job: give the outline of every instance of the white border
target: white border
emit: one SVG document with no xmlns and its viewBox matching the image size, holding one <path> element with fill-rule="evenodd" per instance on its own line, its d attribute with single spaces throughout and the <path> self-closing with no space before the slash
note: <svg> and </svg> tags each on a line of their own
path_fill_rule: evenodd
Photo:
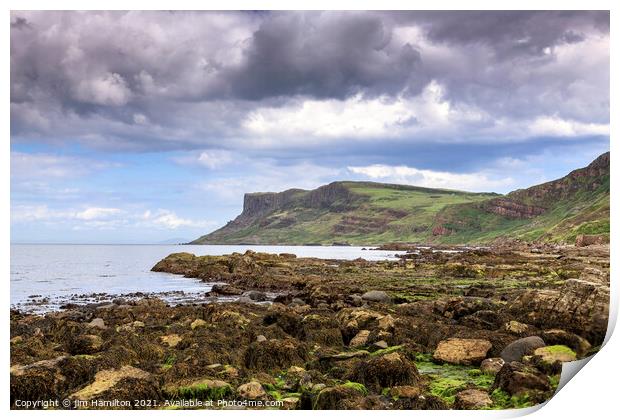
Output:
<svg viewBox="0 0 620 420">
<path fill-rule="evenodd" d="M 612 28 L 618 27 L 617 13 L 613 7 L 617 2 L 595 0 L 585 1 L 566 0 L 558 2 L 536 0 L 506 1 L 470 0 L 466 2 L 439 0 L 431 2 L 418 2 L 391 0 L 374 1 L 362 0 L 355 1 L 321 0 L 296 2 L 277 0 L 251 1 L 238 0 L 203 2 L 188 0 L 177 0 L 173 2 L 153 1 L 92 0 L 88 2 L 72 0 L 58 0 L 54 2 L 39 0 L 9 1 L 5 16 L 5 27 L 2 36 L 5 63 L 2 67 L 2 78 L 5 82 L 5 99 L 2 103 L 2 115 L 6 136 L 0 167 L 4 181 L 0 186 L 2 197 L 0 208 L 4 222 L 1 229 L 5 239 L 1 246 L 5 289 L 3 306 L 5 323 L 0 340 L 6 344 L 1 347 L 6 373 L 1 400 L 2 407 L 8 411 L 10 390 L 8 377 L 9 357 L 9 322 L 10 212 L 9 164 L 10 138 L 9 84 L 10 66 L 9 54 L 10 44 L 9 10 L 63 9 L 68 10 L 103 9 L 168 10 L 198 10 L 202 9 L 221 10 L 284 10 L 295 9 L 316 10 L 331 9 L 354 10 L 459 10 L 469 9 L 486 10 L 517 10 L 521 9 L 540 10 L 552 9 L 567 10 L 611 10 Z M 617 399 L 617 383 L 620 363 L 615 355 L 620 353 L 618 339 L 608 334 L 606 346 L 588 363 L 588 367 L 569 383 L 540 410 L 540 406 L 532 409 L 485 412 L 439 411 L 393 411 L 381 413 L 370 411 L 338 412 L 338 417 L 374 418 L 385 415 L 395 418 L 508 418 L 531 413 L 529 418 L 540 419 L 551 417 L 564 419 L 579 418 L 609 418 L 616 409 Z M 226 418 L 251 417 L 259 418 L 289 417 L 288 412 L 268 411 L 237 412 L 233 411 L 209 412 L 184 410 L 179 414 L 188 418 L 215 416 Z M 30 418 L 42 416 L 53 418 L 80 418 L 85 414 L 81 412 L 30 412 L 10 411 L 9 416 L 17 418 Z M 618 295 L 612 270 L 612 308 L 609 333 L 613 330 L 617 316 Z M 616 126 L 617 116 L 614 112 L 614 100 L 618 96 L 617 84 L 611 79 L 611 128 Z M 611 74 L 620 74 L 613 49 L 618 44 L 614 40 L 615 29 L 611 30 Z M 148 416 L 171 418 L 173 412 L 149 411 Z M 611 199 L 612 217 L 616 221 L 617 198 L 614 192 Z M 293 415 L 297 418 L 310 418 L 318 413 L 295 411 Z M 109 416 L 111 412 L 88 412 L 89 417 L 99 418 Z M 614 268 L 618 257 L 616 247 L 612 246 L 611 260 Z M 115 412 L 113 416 L 134 417 L 140 413 Z M 612 191 L 616 184 L 618 173 L 612 165 Z M 617 237 L 618 227 L 612 222 L 612 238 Z M 323 411 L 317 415 L 331 417 L 335 413 Z"/>
</svg>

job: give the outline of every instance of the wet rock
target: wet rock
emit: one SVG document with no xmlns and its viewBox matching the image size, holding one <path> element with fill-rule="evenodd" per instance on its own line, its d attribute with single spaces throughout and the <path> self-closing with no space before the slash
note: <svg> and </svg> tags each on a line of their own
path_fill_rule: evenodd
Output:
<svg viewBox="0 0 620 420">
<path fill-rule="evenodd" d="M 228 284 L 216 284 L 212 286 L 211 292 L 220 295 L 230 296 L 235 295 L 241 295 L 244 291 L 240 289 L 235 287 Z"/>
<path fill-rule="evenodd" d="M 395 399 L 404 398 L 414 398 L 419 397 L 422 393 L 420 387 L 414 386 L 405 385 L 403 386 L 397 386 L 390 388 L 389 393 L 391 397 Z"/>
<path fill-rule="evenodd" d="M 360 361 L 355 368 L 351 378 L 356 382 L 362 383 L 370 389 L 381 391 L 383 388 L 401 385 L 413 385 L 417 384 L 420 378 L 416 366 L 412 363 L 404 356 L 397 352 L 389 353 L 389 354 Z"/>
<path fill-rule="evenodd" d="M 541 334 L 541 336 L 547 345 L 554 345 L 558 344 L 567 346 L 577 353 L 578 358 L 586 355 L 592 346 L 587 340 L 575 334 L 559 329 L 544 330 Z"/>
<path fill-rule="evenodd" d="M 454 408 L 463 410 L 480 409 L 485 408 L 493 404 L 493 402 L 486 391 L 481 390 L 477 389 L 467 389 L 460 392 L 456 394 Z"/>
<path fill-rule="evenodd" d="M 393 407 L 391 408 L 402 410 L 448 410 L 450 408 L 442 398 L 426 394 L 428 395 L 422 395 L 410 398 L 400 398 L 393 402 Z"/>
<path fill-rule="evenodd" d="M 390 315 L 388 315 L 381 317 L 378 321 L 378 327 L 380 330 L 387 331 L 391 331 L 393 330 L 395 326 L 395 322 L 394 318 Z"/>
<path fill-rule="evenodd" d="M 266 301 L 267 299 L 267 297 L 265 293 L 264 292 L 256 291 L 249 291 L 247 294 L 248 297 L 253 301 L 260 301 L 258 302 Z"/>
<path fill-rule="evenodd" d="M 302 306 L 306 305 L 306 302 L 299 298 L 293 298 L 290 304 L 292 306 Z"/>
<path fill-rule="evenodd" d="M 264 398 L 267 395 L 261 384 L 258 382 L 253 381 L 242 385 L 237 388 L 237 392 L 241 398 L 252 400 L 256 400 Z"/>
<path fill-rule="evenodd" d="M 471 365 L 476 365 L 486 358 L 488 351 L 492 348 L 492 344 L 488 340 L 478 339 L 472 339 L 450 338 L 439 343 L 432 357 L 438 361 L 456 364 Z"/>
<path fill-rule="evenodd" d="M 354 348 L 357 347 L 363 347 L 367 345 L 370 333 L 370 331 L 368 330 L 361 330 L 352 338 L 349 344 L 349 346 Z"/>
<path fill-rule="evenodd" d="M 343 337 L 337 320 L 331 317 L 322 316 L 317 314 L 312 314 L 304 317 L 301 323 L 301 329 L 296 335 L 301 339 L 308 342 L 313 342 L 321 345 L 333 347 L 343 347 Z"/>
<path fill-rule="evenodd" d="M 520 361 L 525 356 L 533 354 L 536 349 L 545 346 L 545 342 L 539 336 L 530 336 L 515 341 L 506 346 L 501 353 L 501 358 L 506 362 Z"/>
<path fill-rule="evenodd" d="M 106 329 L 106 326 L 104 320 L 101 318 L 95 318 L 90 322 L 88 323 L 88 327 L 91 328 Z"/>
<path fill-rule="evenodd" d="M 182 337 L 177 334 L 171 334 L 169 335 L 161 336 L 160 339 L 163 343 L 167 344 L 169 347 L 173 348 L 177 346 L 182 340 Z"/>
<path fill-rule="evenodd" d="M 372 344 L 373 349 L 376 350 L 388 349 L 388 345 L 386 341 L 382 340 Z"/>
<path fill-rule="evenodd" d="M 270 325 L 275 324 L 279 327 L 286 333 L 292 336 L 296 336 L 301 329 L 302 316 L 297 313 L 292 309 L 279 304 L 273 304 L 269 311 L 262 320 L 265 325 Z"/>
<path fill-rule="evenodd" d="M 575 361 L 576 359 L 576 355 L 574 351 L 567 347 L 563 345 L 554 345 L 552 346 L 547 346 L 538 348 L 534 352 L 534 356 L 541 359 L 539 360 L 548 365 L 552 365 L 556 363 L 561 363 Z"/>
<path fill-rule="evenodd" d="M 371 330 L 378 328 L 378 321 L 385 316 L 377 312 L 365 309 L 358 308 L 350 309 L 347 308 L 340 311 L 337 316 L 338 321 L 343 334 L 346 337 L 352 338 L 361 330 Z"/>
<path fill-rule="evenodd" d="M 332 387 L 326 387 L 319 392 L 313 404 L 313 408 L 319 410 L 332 410 L 355 409 L 359 409 L 361 400 L 362 400 L 365 394 L 361 388 L 339 385 Z"/>
<path fill-rule="evenodd" d="M 583 247 L 593 245 L 599 245 L 609 243 L 609 239 L 608 235 L 586 235 L 582 234 L 577 236 L 575 242 L 575 246 L 579 247 Z"/>
<path fill-rule="evenodd" d="M 210 320 L 220 328 L 224 325 L 236 328 L 243 328 L 249 324 L 250 320 L 240 313 L 236 311 L 230 310 L 225 310 L 221 311 L 218 311 L 213 314 Z"/>
<path fill-rule="evenodd" d="M 265 370 L 280 369 L 285 369 L 291 366 L 296 365 L 304 364 L 308 357 L 306 345 L 294 339 L 287 339 L 283 340 L 277 339 L 272 339 L 261 342 L 253 342 L 246 350 L 244 356 L 245 367 L 249 369 Z"/>
<path fill-rule="evenodd" d="M 104 400 L 111 400 L 113 399 L 133 401 L 135 399 L 157 399 L 160 395 L 158 386 L 149 373 L 137 368 L 130 366 L 124 366 L 119 369 L 104 370 L 97 373 L 92 383 L 69 396 L 70 399 L 75 400 L 88 401 L 97 399 Z"/>
<path fill-rule="evenodd" d="M 470 327 L 470 328 L 494 330 L 498 328 L 500 324 L 500 317 L 497 312 L 490 310 L 481 310 L 475 312 L 460 319 L 460 324 Z"/>
<path fill-rule="evenodd" d="M 493 390 L 498 388 L 512 395 L 521 395 L 525 394 L 532 395 L 532 391 L 548 391 L 551 389 L 548 377 L 532 367 L 527 366 L 519 362 L 510 362 L 505 364 L 496 376 L 494 383 L 490 389 Z"/>
<path fill-rule="evenodd" d="M 382 291 L 373 290 L 365 293 L 361 296 L 363 300 L 374 302 L 386 303 L 390 303 L 391 302 L 391 298 L 390 297 L 386 292 Z"/>
<path fill-rule="evenodd" d="M 559 290 L 534 290 L 523 293 L 511 304 L 508 310 L 522 320 L 545 329 L 560 328 L 573 332 L 585 338 L 590 342 L 597 344 L 602 343 L 606 333 L 610 299 L 609 287 L 598 283 L 577 279 L 568 279 Z"/>
<path fill-rule="evenodd" d="M 482 361 L 480 366 L 480 370 L 484 373 L 489 374 L 496 374 L 503 366 L 506 362 L 501 358 L 489 358 Z"/>
<path fill-rule="evenodd" d="M 62 356 L 53 359 L 43 360 L 26 366 L 16 365 L 11 366 L 10 373 L 10 392 L 11 404 L 13 405 L 16 400 L 30 401 L 45 400 L 59 398 L 67 387 L 66 377 L 62 373 L 59 367 L 59 363 L 66 358 Z"/>
<path fill-rule="evenodd" d="M 207 326 L 208 324 L 205 320 L 201 319 L 195 319 L 190 325 L 191 329 L 194 330 Z"/>
<path fill-rule="evenodd" d="M 529 327 L 528 325 L 513 320 L 504 324 L 504 329 L 505 331 L 516 335 L 520 335 L 523 334 L 528 331 Z"/>
<path fill-rule="evenodd" d="M 100 351 L 102 347 L 103 343 L 102 338 L 96 335 L 86 334 L 82 334 L 74 337 L 70 337 L 67 343 L 67 350 L 70 354 L 75 355 L 90 355 Z"/>
<path fill-rule="evenodd" d="M 163 390 L 164 395 L 169 398 L 174 398 L 210 400 L 215 400 L 231 396 L 233 394 L 231 385 L 227 382 L 220 380 L 208 378 L 203 378 L 196 380 L 186 380 L 178 383 L 167 385 Z"/>
</svg>

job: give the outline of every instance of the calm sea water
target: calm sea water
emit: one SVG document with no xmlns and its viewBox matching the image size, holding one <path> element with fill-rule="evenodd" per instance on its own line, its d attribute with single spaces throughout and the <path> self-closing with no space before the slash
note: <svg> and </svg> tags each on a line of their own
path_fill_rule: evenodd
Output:
<svg viewBox="0 0 620 420">
<path fill-rule="evenodd" d="M 56 309 L 65 302 L 84 303 L 93 301 L 93 293 L 103 294 L 96 300 L 105 300 L 115 295 L 128 295 L 139 292 L 159 295 L 169 301 L 181 301 L 198 300 L 212 288 L 210 284 L 176 275 L 149 271 L 158 261 L 173 252 L 189 252 L 198 255 L 223 255 L 235 252 L 244 252 L 249 249 L 259 252 L 280 253 L 286 252 L 295 254 L 299 257 L 312 257 L 349 260 L 361 257 L 370 260 L 393 259 L 395 252 L 389 251 L 364 250 L 360 247 L 280 246 L 241 246 L 207 245 L 196 246 L 176 245 L 79 245 L 15 244 L 11 247 L 11 268 L 10 273 L 11 305 L 26 310 L 40 312 Z"/>
</svg>

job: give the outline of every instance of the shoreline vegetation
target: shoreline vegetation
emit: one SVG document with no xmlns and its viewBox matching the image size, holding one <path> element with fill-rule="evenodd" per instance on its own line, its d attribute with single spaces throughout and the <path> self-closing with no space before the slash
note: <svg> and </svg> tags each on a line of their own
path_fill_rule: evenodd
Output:
<svg viewBox="0 0 620 420">
<path fill-rule="evenodd" d="M 171 306 L 158 299 L 125 300 L 120 298 L 38 315 L 11 310 L 11 409 L 38 408 L 21 405 L 25 401 L 69 401 L 68 405 L 49 408 L 223 408 L 217 401 L 232 401 L 244 408 L 287 409 L 505 409 L 531 406 L 550 399 L 558 382 L 562 363 L 595 354 L 605 337 L 609 307 L 609 245 L 575 246 L 511 243 L 480 249 L 457 248 L 438 253 L 433 248 L 400 245 L 402 253 L 396 261 L 330 260 L 251 252 L 221 256 L 197 256 L 187 253 L 172 254 L 159 262 L 152 269 L 218 283 L 209 294 L 235 300 Z"/>
</svg>

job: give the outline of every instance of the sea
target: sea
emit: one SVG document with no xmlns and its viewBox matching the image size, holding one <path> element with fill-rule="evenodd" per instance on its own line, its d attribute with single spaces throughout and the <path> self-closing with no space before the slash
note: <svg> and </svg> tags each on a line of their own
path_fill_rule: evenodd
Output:
<svg viewBox="0 0 620 420">
<path fill-rule="evenodd" d="M 158 297 L 172 304 L 195 302 L 210 302 L 213 298 L 205 296 L 214 284 L 167 273 L 152 272 L 151 268 L 160 260 L 174 252 L 187 252 L 199 255 L 223 255 L 250 250 L 271 253 L 291 253 L 301 257 L 314 257 L 328 259 L 350 260 L 361 258 L 368 260 L 384 260 L 395 259 L 396 252 L 368 249 L 351 246 L 285 246 L 225 245 L 122 245 L 46 244 L 12 244 L 10 260 L 10 300 L 11 308 L 34 313 L 42 313 L 60 309 L 69 304 L 83 304 L 109 301 L 119 298 L 131 300 L 147 296 Z"/>
</svg>

